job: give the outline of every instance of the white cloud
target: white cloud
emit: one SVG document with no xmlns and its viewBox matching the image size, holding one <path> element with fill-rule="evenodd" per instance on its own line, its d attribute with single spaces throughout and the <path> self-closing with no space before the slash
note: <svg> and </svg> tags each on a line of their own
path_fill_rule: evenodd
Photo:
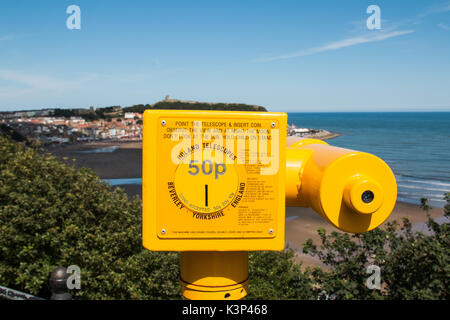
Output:
<svg viewBox="0 0 450 320">
<path fill-rule="evenodd" d="M 437 26 L 447 31 L 449 31 L 450 29 L 450 27 L 446 25 L 442 24 L 444 23 L 439 23 Z"/>
<path fill-rule="evenodd" d="M 14 82 L 18 83 L 29 88 L 38 89 L 64 90 L 72 88 L 75 84 L 74 82 L 70 81 L 61 80 L 53 78 L 47 76 L 43 76 L 27 74 L 15 71 L 0 69 L 0 78 L 7 81 Z"/>
<path fill-rule="evenodd" d="M 435 5 L 427 8 L 425 11 L 418 15 L 420 17 L 425 17 L 429 15 L 434 14 L 442 13 L 450 11 L 450 3 L 446 3 L 446 4 Z"/>
<path fill-rule="evenodd" d="M 448 4 L 443 4 L 437 7 L 430 8 L 429 11 L 432 13 L 439 13 L 446 12 L 450 11 L 450 3 L 446 3 Z"/>
<path fill-rule="evenodd" d="M 381 41 L 396 37 L 403 35 L 409 34 L 414 32 L 414 30 L 405 30 L 403 31 L 381 32 L 372 32 L 362 36 L 354 37 L 334 42 L 329 43 L 319 47 L 315 47 L 302 50 L 294 52 L 287 54 L 264 58 L 257 59 L 256 62 L 264 62 L 294 58 L 306 56 L 328 51 L 349 47 L 360 44 Z"/>
<path fill-rule="evenodd" d="M 12 40 L 16 39 L 21 38 L 24 36 L 22 35 L 10 34 L 8 35 L 0 36 L 0 41 L 5 41 Z"/>
<path fill-rule="evenodd" d="M 0 79 L 3 83 L 0 89 L 0 100 L 24 98 L 25 97 L 31 97 L 45 95 L 55 95 L 72 92 L 80 88 L 85 83 L 95 79 L 95 76 L 89 75 L 73 80 L 64 80 L 48 76 L 25 73 L 20 71 L 12 70 L 0 69 Z"/>
</svg>

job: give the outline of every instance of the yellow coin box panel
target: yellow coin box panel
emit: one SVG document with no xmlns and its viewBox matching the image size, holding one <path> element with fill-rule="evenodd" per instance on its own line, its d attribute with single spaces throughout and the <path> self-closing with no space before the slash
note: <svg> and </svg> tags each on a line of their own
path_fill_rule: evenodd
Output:
<svg viewBox="0 0 450 320">
<path fill-rule="evenodd" d="M 148 110 L 144 112 L 143 145 L 143 244 L 146 249 L 157 251 L 231 251 L 282 250 L 284 246 L 285 192 L 285 164 L 287 115 L 283 113 L 258 112 L 158 110 Z"/>
</svg>

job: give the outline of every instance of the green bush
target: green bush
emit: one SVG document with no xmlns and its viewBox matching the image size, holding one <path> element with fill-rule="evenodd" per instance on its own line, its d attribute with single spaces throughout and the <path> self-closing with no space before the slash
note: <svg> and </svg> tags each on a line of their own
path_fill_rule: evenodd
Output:
<svg viewBox="0 0 450 320">
<path fill-rule="evenodd" d="M 193 103 L 180 101 L 160 101 L 153 105 L 145 104 L 147 105 L 140 104 L 127 107 L 122 110 L 125 112 L 135 112 L 142 113 L 146 110 L 151 109 L 160 109 L 193 110 L 211 110 L 234 111 L 252 111 L 267 112 L 266 108 L 259 106 L 250 105 L 239 103 L 207 103 L 197 102 Z"/>
<path fill-rule="evenodd" d="M 294 252 L 291 248 L 280 252 L 275 251 L 253 252 L 249 253 L 249 290 L 248 299 L 273 299 L 277 300 L 286 299 L 298 299 L 302 300 L 315 298 L 312 280 L 308 272 L 302 273 L 300 264 L 295 263 L 294 258 Z"/>
<path fill-rule="evenodd" d="M 114 190 L 99 179 L 91 170 L 85 169 L 78 170 L 73 167 L 61 163 L 51 156 L 39 154 L 36 150 L 18 145 L 0 135 L 0 284 L 39 296 L 50 297 L 48 282 L 50 272 L 58 266 L 78 265 L 81 270 L 81 290 L 71 290 L 76 299 L 144 299 L 179 298 L 178 271 L 178 255 L 171 253 L 153 253 L 143 249 L 141 242 L 141 204 L 138 198 L 130 202 L 124 192 L 119 189 Z"/>
<path fill-rule="evenodd" d="M 320 249 L 309 239 L 304 246 L 304 252 L 316 256 L 329 267 L 328 271 L 317 267 L 311 271 L 316 285 L 316 292 L 321 291 L 327 292 L 328 296 L 340 299 L 450 299 L 450 230 L 448 221 L 440 224 L 431 219 L 428 214 L 427 234 L 414 231 L 410 222 L 405 218 L 400 226 L 397 222 L 387 223 L 386 227 L 376 229 L 366 233 L 352 235 L 335 232 L 328 236 L 323 229 L 318 231 L 321 237 Z M 366 281 L 371 274 L 366 273 L 368 265 L 375 265 L 379 267 L 381 272 L 381 290 L 375 290 L 367 288 Z M 447 204 L 444 211 L 446 219 L 450 217 L 450 194 L 445 194 Z"/>
</svg>

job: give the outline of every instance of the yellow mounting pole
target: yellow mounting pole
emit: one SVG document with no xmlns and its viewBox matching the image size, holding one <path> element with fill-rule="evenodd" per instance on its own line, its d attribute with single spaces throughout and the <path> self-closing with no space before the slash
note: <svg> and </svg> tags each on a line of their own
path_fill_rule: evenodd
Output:
<svg viewBox="0 0 450 320">
<path fill-rule="evenodd" d="M 180 280 L 183 296 L 188 299 L 193 300 L 222 300 L 226 299 L 235 300 L 241 299 L 247 295 L 248 287 L 248 252 L 207 252 L 181 252 L 180 270 L 181 272 L 181 280 Z"/>
</svg>

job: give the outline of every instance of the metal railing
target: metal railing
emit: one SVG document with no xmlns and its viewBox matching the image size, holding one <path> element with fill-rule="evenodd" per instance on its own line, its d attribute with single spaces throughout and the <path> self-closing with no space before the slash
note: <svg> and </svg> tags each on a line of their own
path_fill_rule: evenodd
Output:
<svg viewBox="0 0 450 320">
<path fill-rule="evenodd" d="M 0 286 L 0 299 L 7 300 L 45 300 L 45 299 L 38 297 L 16 290 L 2 286 Z"/>
<path fill-rule="evenodd" d="M 54 269 L 50 276 L 49 280 L 49 284 L 51 289 L 52 294 L 49 300 L 72 300 L 72 295 L 68 292 L 67 283 L 68 276 L 67 269 L 63 267 L 59 267 Z M 48 300 L 43 298 L 39 297 L 0 285 L 0 300 Z"/>
</svg>

